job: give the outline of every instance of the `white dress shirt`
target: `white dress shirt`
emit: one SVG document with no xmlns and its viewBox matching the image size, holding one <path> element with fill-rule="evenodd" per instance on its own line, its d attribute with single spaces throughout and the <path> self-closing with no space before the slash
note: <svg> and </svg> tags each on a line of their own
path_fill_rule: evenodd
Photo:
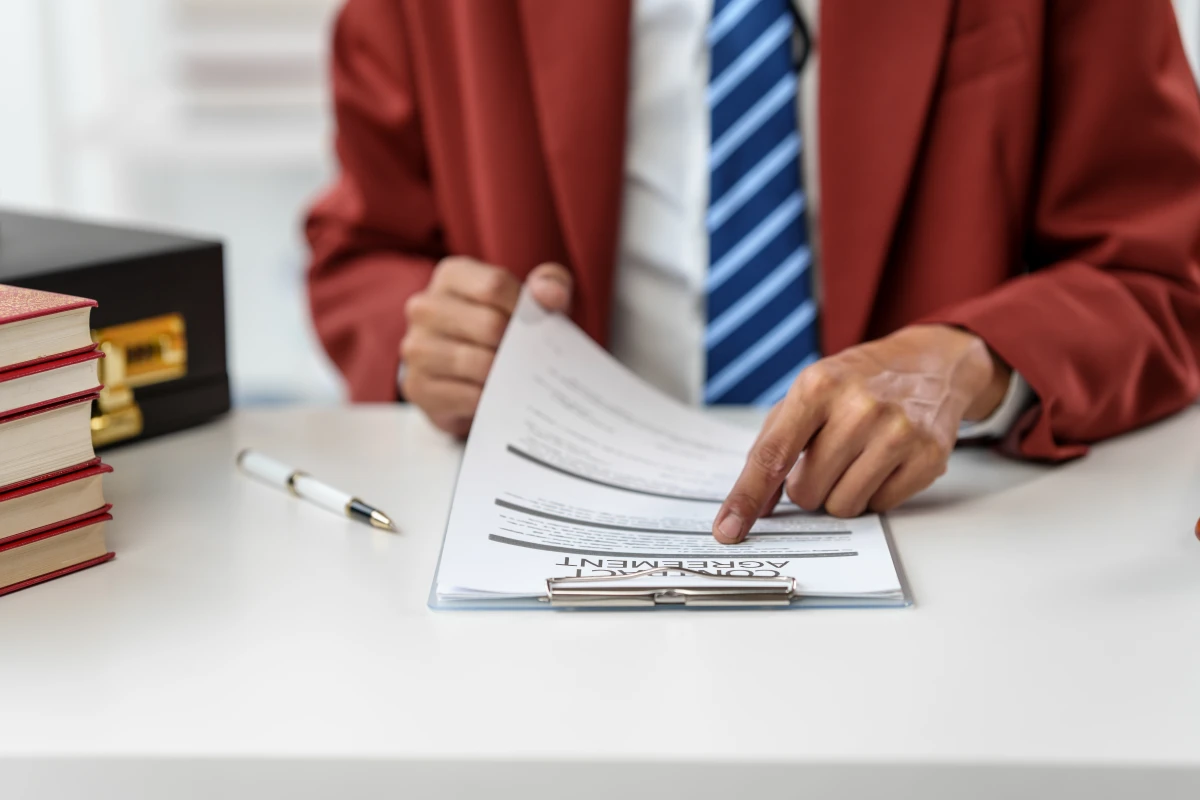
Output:
<svg viewBox="0 0 1200 800">
<path fill-rule="evenodd" d="M 709 109 L 706 96 L 710 69 L 706 33 L 714 0 L 633 0 L 631 62 L 622 216 L 610 342 L 612 354 L 645 380 L 686 403 L 700 404 L 705 380 L 706 279 L 708 268 L 708 236 L 705 220 L 709 196 Z M 800 75 L 799 116 L 803 145 L 803 169 L 813 262 L 814 295 L 820 300 L 818 220 L 820 215 L 816 118 L 819 61 L 818 0 L 794 0 L 809 32 L 811 47 Z M 988 419 L 961 427 L 960 438 L 1002 436 L 1028 403 L 1031 391 L 1015 371 L 1004 402 Z"/>
</svg>

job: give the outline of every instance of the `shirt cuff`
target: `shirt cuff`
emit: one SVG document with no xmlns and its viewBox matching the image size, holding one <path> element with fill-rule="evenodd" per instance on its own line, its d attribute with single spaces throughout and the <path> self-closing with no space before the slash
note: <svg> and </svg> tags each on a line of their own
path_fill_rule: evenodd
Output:
<svg viewBox="0 0 1200 800">
<path fill-rule="evenodd" d="M 1032 391 L 1020 374 L 1013 370 L 1006 393 L 1000 404 L 991 415 L 982 420 L 973 422 L 964 422 L 960 424 L 958 436 L 959 440 L 1000 439 L 1006 435 L 1027 407 L 1032 397 Z"/>
</svg>

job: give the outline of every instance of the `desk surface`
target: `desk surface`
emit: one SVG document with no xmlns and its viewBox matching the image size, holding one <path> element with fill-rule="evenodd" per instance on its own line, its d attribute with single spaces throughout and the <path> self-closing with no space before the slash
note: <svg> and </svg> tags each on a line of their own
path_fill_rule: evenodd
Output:
<svg viewBox="0 0 1200 800">
<path fill-rule="evenodd" d="M 1088 458 L 1056 469 L 1016 463 L 981 450 L 959 451 L 943 481 L 890 520 L 916 603 L 912 609 L 768 612 L 684 611 L 645 613 L 433 612 L 426 605 L 461 448 L 397 406 L 241 412 L 211 427 L 112 452 L 113 564 L 0 599 L 0 770 L 32 797 L 108 785 L 116 796 L 200 797 L 215 784 L 181 789 L 179 778 L 199 762 L 233 788 L 268 779 L 291 781 L 291 797 L 322 796 L 323 786 L 363 794 L 406 785 L 418 797 L 500 792 L 500 785 L 551 796 L 563 782 L 582 787 L 573 797 L 609 796 L 616 785 L 700 797 L 803 784 L 809 796 L 910 796 L 1005 797 L 1042 779 L 1101 798 L 1126 794 L 1191 797 L 1200 786 L 1200 544 L 1191 531 L 1200 511 L 1200 410 L 1096 448 Z M 393 515 L 404 533 L 390 536 L 341 519 L 235 474 L 232 457 L 243 446 L 255 446 L 361 494 Z"/>
</svg>

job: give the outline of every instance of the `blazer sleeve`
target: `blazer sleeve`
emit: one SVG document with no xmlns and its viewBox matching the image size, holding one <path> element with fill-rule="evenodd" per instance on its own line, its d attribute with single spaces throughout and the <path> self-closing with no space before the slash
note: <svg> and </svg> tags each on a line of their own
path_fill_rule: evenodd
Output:
<svg viewBox="0 0 1200 800">
<path fill-rule="evenodd" d="M 1035 459 L 1060 460 L 1085 454 L 1086 445 L 1175 413 L 1196 398 L 1200 385 L 1200 104 L 1169 0 L 1053 0 L 1048 4 L 1042 165 L 1033 200 L 1029 274 L 1007 282 L 993 292 L 938 315 L 938 320 L 970 329 L 1027 380 L 1039 400 L 1014 427 L 1004 447 L 1011 452 Z"/>
<path fill-rule="evenodd" d="M 408 297 L 426 287 L 436 260 L 444 254 L 422 137 L 413 77 L 408 62 L 402 22 L 397 4 L 385 0 L 349 0 L 335 24 L 332 52 L 332 80 L 339 172 L 332 186 L 316 201 L 306 217 L 305 232 L 311 251 L 307 290 L 315 327 L 321 342 L 346 379 L 352 401 L 396 400 L 399 344 L 405 333 L 404 304 Z"/>
</svg>

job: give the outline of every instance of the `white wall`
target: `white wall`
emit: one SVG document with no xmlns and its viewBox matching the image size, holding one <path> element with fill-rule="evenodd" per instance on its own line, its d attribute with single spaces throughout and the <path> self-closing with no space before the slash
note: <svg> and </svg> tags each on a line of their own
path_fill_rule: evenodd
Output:
<svg viewBox="0 0 1200 800">
<path fill-rule="evenodd" d="M 1184 41 L 1184 45 L 1196 74 L 1200 77 L 1200 0 L 1173 0 Z"/>
<path fill-rule="evenodd" d="M 331 172 L 325 78 L 328 25 L 337 0 L 0 0 L 0 205 L 65 212 L 93 218 L 153 226 L 220 238 L 225 242 L 231 371 L 236 402 L 241 404 L 295 401 L 326 402 L 340 398 L 340 384 L 312 334 L 303 292 L 304 249 L 299 229 L 301 211 Z"/>
<path fill-rule="evenodd" d="M 30 207 L 53 208 L 58 192 L 58 178 L 53 170 L 51 125 L 45 90 L 49 79 L 42 32 L 42 8 L 38 0 L 6 0 L 0 3 L 0 145 L 0 203 L 16 203 Z"/>
</svg>

